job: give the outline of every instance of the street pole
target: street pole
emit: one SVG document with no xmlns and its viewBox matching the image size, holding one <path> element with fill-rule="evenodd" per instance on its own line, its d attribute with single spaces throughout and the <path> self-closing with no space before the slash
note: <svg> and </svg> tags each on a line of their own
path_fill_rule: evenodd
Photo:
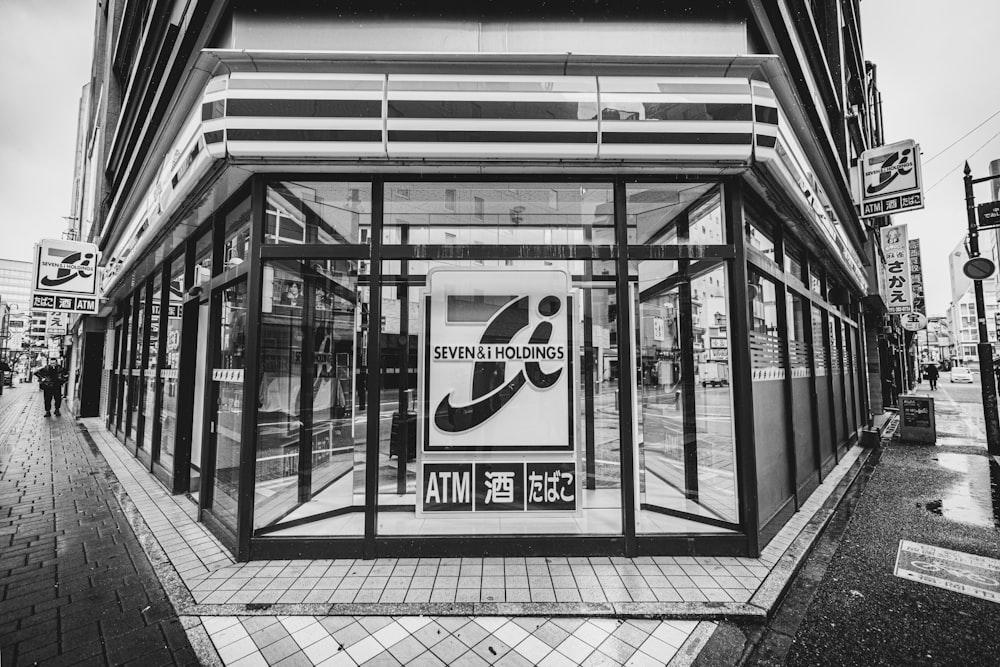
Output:
<svg viewBox="0 0 1000 667">
<path fill-rule="evenodd" d="M 1000 455 L 1000 420 L 998 414 L 996 387 L 993 365 L 992 346 L 989 341 L 982 280 L 973 280 L 975 293 L 979 338 L 977 348 L 981 373 L 981 382 L 988 451 L 992 455 Z M 994 179 L 990 178 L 974 180 L 967 161 L 964 168 L 964 179 L 967 213 L 970 258 L 980 256 L 973 187 L 974 183 Z"/>
</svg>

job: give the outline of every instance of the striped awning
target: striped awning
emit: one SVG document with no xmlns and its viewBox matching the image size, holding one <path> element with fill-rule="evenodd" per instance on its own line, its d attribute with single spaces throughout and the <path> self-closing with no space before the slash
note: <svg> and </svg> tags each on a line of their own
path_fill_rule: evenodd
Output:
<svg viewBox="0 0 1000 667">
<path fill-rule="evenodd" d="M 742 78 L 413 74 L 250 72 L 235 72 L 213 78 L 205 90 L 201 113 L 205 143 L 211 155 L 235 160 L 269 158 L 312 160 L 432 160 L 474 162 L 505 160 L 674 162 L 689 165 L 746 165 L 773 157 L 778 123 L 775 96 L 766 83 Z"/>
</svg>

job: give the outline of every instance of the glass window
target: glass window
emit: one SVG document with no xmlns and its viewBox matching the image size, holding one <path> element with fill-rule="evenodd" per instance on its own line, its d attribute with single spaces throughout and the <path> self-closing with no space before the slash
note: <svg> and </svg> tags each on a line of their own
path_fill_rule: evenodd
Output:
<svg viewBox="0 0 1000 667">
<path fill-rule="evenodd" d="M 378 533 L 384 535 L 621 534 L 621 455 L 618 398 L 619 362 L 615 342 L 615 270 L 612 262 L 484 260 L 482 267 L 469 262 L 383 262 L 380 399 L 382 407 L 379 452 Z M 421 190 L 411 186 L 413 201 L 419 200 Z"/>
<path fill-rule="evenodd" d="M 281 529 L 282 524 L 322 514 L 325 535 L 362 535 L 364 529 L 365 466 L 368 406 L 366 349 L 369 286 L 359 286 L 358 260 L 332 260 L 286 260 L 265 263 L 262 298 L 260 368 L 258 392 L 254 522 L 257 529 L 266 529 L 269 534 L 296 535 L 296 528 Z M 305 531 L 315 535 L 314 526 Z"/>
<path fill-rule="evenodd" d="M 438 245 L 447 244 L 478 245 L 614 244 L 612 187 L 605 183 L 570 184 L 514 183 L 505 184 L 473 183 L 456 184 L 410 183 L 407 188 L 409 199 L 400 200 L 389 188 L 385 209 L 384 243 Z M 454 207 L 449 202 L 449 192 L 454 192 Z"/>
<path fill-rule="evenodd" d="M 677 183 L 673 184 L 631 184 L 626 187 L 628 238 L 630 244 L 653 245 L 685 245 L 689 244 L 720 245 L 727 243 L 723 221 L 719 185 L 711 183 Z"/>
<path fill-rule="evenodd" d="M 366 242 L 371 223 L 371 187 L 370 183 L 291 181 L 270 184 L 267 191 L 264 242 L 275 244 L 358 244 Z"/>
<path fill-rule="evenodd" d="M 250 200 L 246 199 L 234 208 L 231 212 L 226 215 L 225 226 L 224 249 L 223 255 L 226 269 L 240 264 L 248 258 L 249 254 L 251 230 L 251 209 Z"/>
<path fill-rule="evenodd" d="M 212 225 L 208 225 L 198 238 L 196 242 L 195 253 L 195 261 L 193 282 L 195 286 L 209 281 L 213 274 L 213 232 Z"/>
<path fill-rule="evenodd" d="M 184 281 L 184 255 L 182 254 L 171 262 L 168 290 L 168 306 L 166 317 L 161 317 L 161 325 L 167 328 L 163 361 L 163 366 L 161 370 L 162 402 L 160 417 L 161 421 L 161 444 L 159 452 L 159 462 L 166 468 L 172 470 L 174 460 L 177 436 L 179 373 L 181 358 Z"/>
<path fill-rule="evenodd" d="M 806 320 L 806 300 L 794 292 L 788 290 L 786 299 L 790 364 L 794 377 L 809 377 L 809 360 L 808 355 L 809 333 Z"/>
<path fill-rule="evenodd" d="M 747 215 L 744 226 L 745 241 L 747 246 L 758 251 L 771 261 L 775 261 L 775 245 L 773 239 L 773 235 L 768 225 L 758 218 L 752 215 Z"/>
<path fill-rule="evenodd" d="M 811 266 L 809 268 L 809 289 L 813 292 L 819 295 L 823 295 L 823 288 L 821 272 L 818 268 Z"/>
<path fill-rule="evenodd" d="M 803 268 L 801 251 L 795 246 L 786 240 L 784 246 L 784 268 L 785 272 L 790 274 L 803 281 Z"/>
<path fill-rule="evenodd" d="M 635 301 L 635 360 L 626 370 L 634 375 L 633 382 L 637 389 L 637 481 L 640 500 L 637 531 L 643 533 L 719 532 L 718 522 L 733 524 L 739 522 L 735 455 L 735 438 L 729 362 L 730 344 L 727 271 L 724 264 L 683 261 L 642 261 L 631 265 L 631 288 Z"/>
<path fill-rule="evenodd" d="M 811 309 L 812 317 L 812 324 L 814 367 L 814 375 L 819 376 L 827 376 L 827 355 L 824 341 L 823 326 L 823 322 L 825 314 L 820 308 L 814 307 Z"/>
<path fill-rule="evenodd" d="M 218 346 L 215 351 L 212 378 L 215 399 L 211 416 L 215 458 L 211 512 L 235 533 L 239 492 L 239 476 L 242 435 L 243 396 L 246 336 L 246 279 L 216 293 L 214 310 L 220 317 L 217 323 Z"/>
</svg>

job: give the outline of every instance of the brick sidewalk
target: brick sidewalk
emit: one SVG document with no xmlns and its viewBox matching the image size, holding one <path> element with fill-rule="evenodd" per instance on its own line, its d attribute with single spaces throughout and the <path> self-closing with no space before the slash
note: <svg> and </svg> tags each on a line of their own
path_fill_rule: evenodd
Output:
<svg viewBox="0 0 1000 667">
<path fill-rule="evenodd" d="M 102 455 L 81 436 L 78 424 L 65 411 L 61 417 L 43 418 L 42 395 L 31 385 L 21 385 L 0 396 L 0 653 L 3 665 L 142 664 L 148 665 L 199 664 L 173 607 L 115 497 L 116 480 Z"/>
</svg>

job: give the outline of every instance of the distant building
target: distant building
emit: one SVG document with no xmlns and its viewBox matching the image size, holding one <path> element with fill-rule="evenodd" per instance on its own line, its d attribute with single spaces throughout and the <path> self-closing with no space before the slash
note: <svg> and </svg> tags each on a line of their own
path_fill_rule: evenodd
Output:
<svg viewBox="0 0 1000 667">
<path fill-rule="evenodd" d="M 957 301 L 950 305 L 948 314 L 953 342 L 953 358 L 965 365 L 978 365 L 977 345 L 979 341 L 979 334 L 977 312 L 974 288 L 970 285 Z M 986 297 L 984 301 L 989 339 L 994 348 L 994 357 L 998 354 L 997 346 L 996 315 L 1000 310 L 995 300 Z M 995 277 L 982 282 L 985 295 L 993 295 L 997 288 L 997 279 Z"/>
</svg>

